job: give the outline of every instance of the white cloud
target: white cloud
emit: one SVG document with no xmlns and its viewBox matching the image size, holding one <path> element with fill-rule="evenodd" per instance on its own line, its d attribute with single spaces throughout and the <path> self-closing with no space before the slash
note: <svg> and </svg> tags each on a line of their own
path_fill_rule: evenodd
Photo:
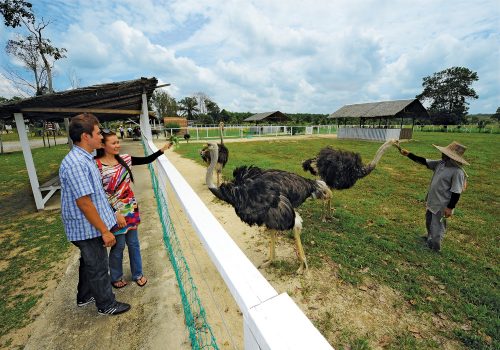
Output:
<svg viewBox="0 0 500 350">
<path fill-rule="evenodd" d="M 34 2 L 35 11 L 42 11 L 46 18 L 54 18 L 48 33 L 53 42 L 68 49 L 68 58 L 57 63 L 58 85 L 69 85 L 64 72 L 74 69 L 84 85 L 152 76 L 173 84 L 167 90 L 179 99 L 199 91 L 206 93 L 223 108 L 238 111 L 262 111 L 278 109 L 288 112 L 330 113 L 344 104 L 387 99 L 412 98 L 421 91 L 422 78 L 440 70 L 454 66 L 464 66 L 478 72 L 480 80 L 474 86 L 481 98 L 471 103 L 471 112 L 494 112 L 500 99 L 499 75 L 500 10 L 495 0 L 398 1 L 374 0 L 360 2 L 347 0 L 306 2 L 297 0 L 282 2 L 270 0 L 233 1 L 211 0 L 142 0 L 139 7 L 134 0 L 113 1 L 55 0 L 49 2 L 38 0 Z M 7 34 L 0 32 L 1 45 Z"/>
</svg>

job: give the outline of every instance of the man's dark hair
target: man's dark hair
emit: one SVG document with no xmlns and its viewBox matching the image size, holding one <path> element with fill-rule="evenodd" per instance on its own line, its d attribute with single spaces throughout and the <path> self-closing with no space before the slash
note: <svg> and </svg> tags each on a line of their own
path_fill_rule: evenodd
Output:
<svg viewBox="0 0 500 350">
<path fill-rule="evenodd" d="M 73 142 L 81 142 L 81 135 L 84 133 L 92 135 L 95 125 L 99 125 L 99 121 L 95 115 L 88 113 L 84 113 L 76 116 L 71 119 L 69 126 L 69 136 Z"/>
</svg>

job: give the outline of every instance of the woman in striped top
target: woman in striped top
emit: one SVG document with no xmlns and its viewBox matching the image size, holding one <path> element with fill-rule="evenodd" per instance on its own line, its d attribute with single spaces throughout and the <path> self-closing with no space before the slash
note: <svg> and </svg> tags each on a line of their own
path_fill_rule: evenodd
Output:
<svg viewBox="0 0 500 350">
<path fill-rule="evenodd" d="M 101 174 L 103 186 L 109 202 L 116 215 L 117 221 L 117 227 L 112 231 L 116 238 L 116 243 L 111 249 L 109 255 L 109 265 L 112 284 L 115 288 L 124 288 L 127 284 L 123 277 L 123 252 L 126 244 L 128 248 L 132 279 L 141 287 L 145 285 L 147 281 L 143 274 L 139 240 L 137 231 L 140 218 L 138 204 L 130 184 L 134 181 L 131 170 L 131 166 L 151 163 L 170 147 L 171 143 L 165 145 L 155 153 L 145 157 L 136 157 L 126 154 L 120 155 L 120 142 L 116 134 L 105 128 L 102 132 L 103 138 L 103 148 L 97 150 L 95 161 Z"/>
</svg>

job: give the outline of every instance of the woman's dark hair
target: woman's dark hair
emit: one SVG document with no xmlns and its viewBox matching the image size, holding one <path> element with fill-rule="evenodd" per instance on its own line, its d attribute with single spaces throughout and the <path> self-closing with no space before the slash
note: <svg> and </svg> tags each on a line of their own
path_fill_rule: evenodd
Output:
<svg viewBox="0 0 500 350">
<path fill-rule="evenodd" d="M 125 167 L 129 174 L 132 182 L 134 182 L 134 180 L 132 172 L 129 166 L 128 165 L 119 154 L 113 155 L 118 162 L 118 163 Z M 105 144 L 106 140 L 111 136 L 116 135 L 116 133 L 112 131 L 107 130 L 107 132 L 101 129 L 101 133 L 103 137 L 102 143 Z M 96 153 L 95 160 L 104 156 L 105 152 L 103 148 L 99 148 L 101 149 L 96 149 Z"/>
<path fill-rule="evenodd" d="M 76 116 L 72 118 L 69 124 L 69 136 L 73 142 L 81 142 L 81 135 L 84 133 L 92 135 L 95 125 L 99 125 L 99 121 L 95 115 L 88 113 L 84 113 Z"/>
</svg>

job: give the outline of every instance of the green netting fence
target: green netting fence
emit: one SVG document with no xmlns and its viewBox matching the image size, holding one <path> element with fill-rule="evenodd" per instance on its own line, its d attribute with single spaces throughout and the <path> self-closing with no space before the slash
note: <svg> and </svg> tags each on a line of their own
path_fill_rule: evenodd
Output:
<svg viewBox="0 0 500 350">
<path fill-rule="evenodd" d="M 177 279 L 181 296 L 185 318 L 185 322 L 189 332 L 189 336 L 191 341 L 192 349 L 219 349 L 211 328 L 207 321 L 205 310 L 198 295 L 196 286 L 193 279 L 187 262 L 183 254 L 168 208 L 166 199 L 159 185 L 158 179 L 152 164 L 148 165 L 154 192 L 157 204 L 157 210 L 162 224 L 163 240 L 166 248 Z M 143 141 L 143 145 L 145 154 L 149 154 L 147 148 Z"/>
</svg>

